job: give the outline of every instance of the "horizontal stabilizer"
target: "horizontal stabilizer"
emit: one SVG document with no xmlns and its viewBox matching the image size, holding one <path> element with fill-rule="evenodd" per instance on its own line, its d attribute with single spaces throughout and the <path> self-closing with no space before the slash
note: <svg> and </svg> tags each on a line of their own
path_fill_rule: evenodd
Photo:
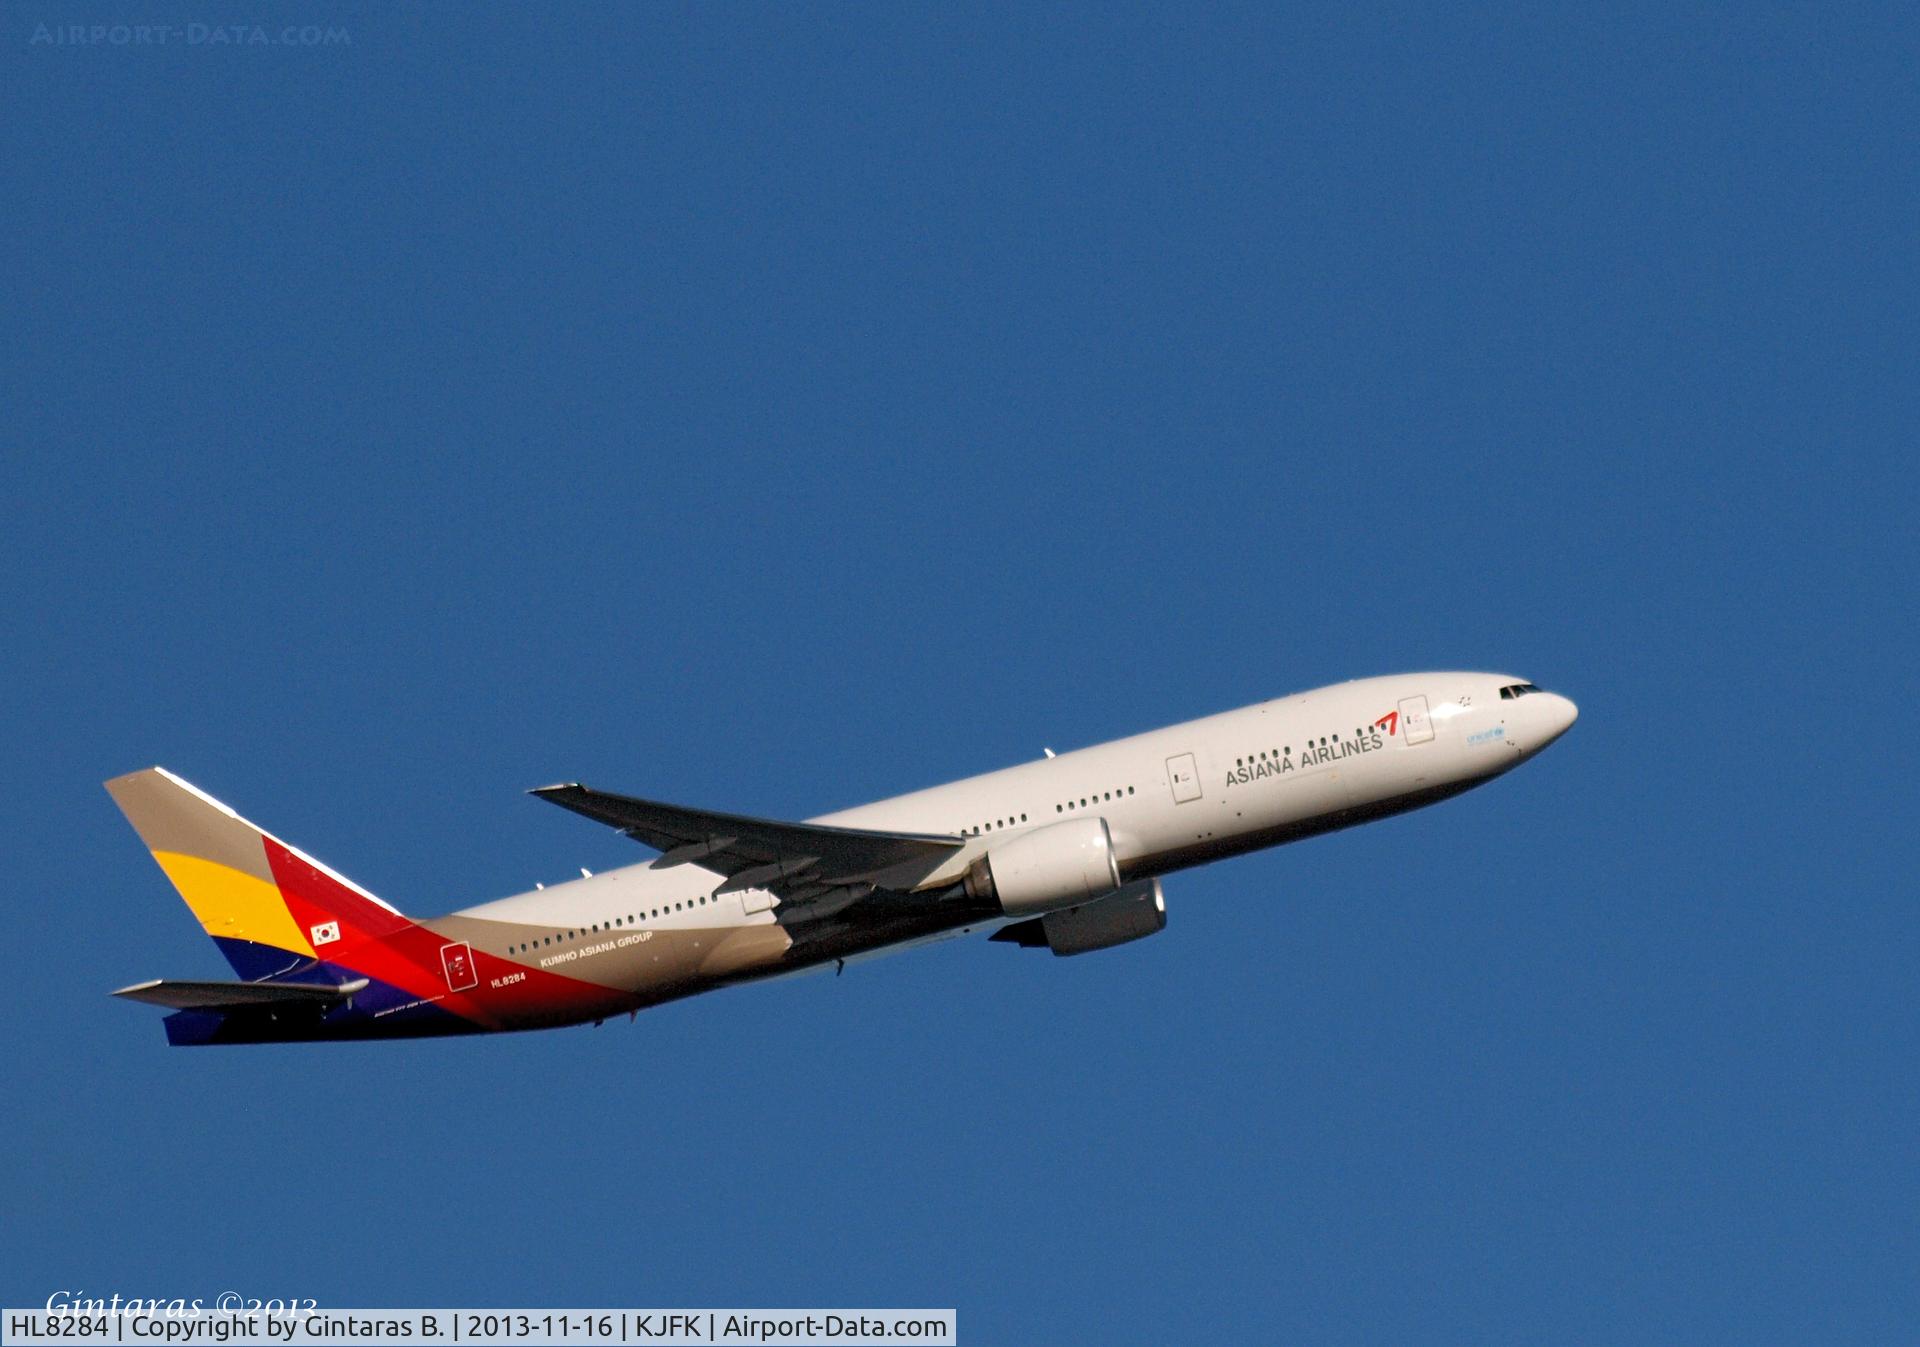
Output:
<svg viewBox="0 0 1920 1347">
<path fill-rule="evenodd" d="M 345 1001 L 369 984 L 365 977 L 343 984 L 154 980 L 119 989 L 113 995 L 176 1009 L 233 1010 L 248 1008 L 306 1006 L 323 1009 Z"/>
</svg>

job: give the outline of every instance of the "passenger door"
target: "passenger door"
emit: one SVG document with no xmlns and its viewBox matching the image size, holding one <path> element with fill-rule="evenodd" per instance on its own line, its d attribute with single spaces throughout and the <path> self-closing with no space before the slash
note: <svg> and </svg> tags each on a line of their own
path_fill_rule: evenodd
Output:
<svg viewBox="0 0 1920 1347">
<path fill-rule="evenodd" d="M 1175 803 L 1183 803 L 1200 799 L 1203 793 L 1194 754 L 1188 753 L 1168 758 L 1166 765 L 1169 784 Z"/>
<path fill-rule="evenodd" d="M 465 942 L 443 944 L 441 951 L 441 958 L 448 990 L 457 992 L 473 988 L 477 983 L 477 970 L 471 954 L 470 946 Z"/>
<path fill-rule="evenodd" d="M 1427 696 L 1419 695 L 1399 700 L 1399 706 L 1402 729 L 1407 745 L 1425 744 L 1435 738 L 1429 715 Z"/>
</svg>

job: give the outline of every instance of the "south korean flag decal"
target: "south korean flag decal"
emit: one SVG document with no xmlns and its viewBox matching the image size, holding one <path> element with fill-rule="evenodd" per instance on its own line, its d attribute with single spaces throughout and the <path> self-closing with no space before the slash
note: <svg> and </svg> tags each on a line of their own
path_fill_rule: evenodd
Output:
<svg viewBox="0 0 1920 1347">
<path fill-rule="evenodd" d="M 310 928 L 310 935 L 311 943 L 316 947 L 337 941 L 340 937 L 340 930 L 338 921 L 330 921 L 315 925 Z"/>
</svg>

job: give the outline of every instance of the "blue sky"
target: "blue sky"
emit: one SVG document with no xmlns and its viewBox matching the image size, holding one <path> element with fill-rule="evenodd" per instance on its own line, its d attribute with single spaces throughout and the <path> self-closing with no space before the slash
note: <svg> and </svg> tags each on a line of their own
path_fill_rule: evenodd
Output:
<svg viewBox="0 0 1920 1347">
<path fill-rule="evenodd" d="M 335 47 L 34 42 L 40 23 L 283 24 L 278 8 L 8 4 L 0 14 L 5 630 L 9 995 L 0 1301 L 30 1305 L 51 1293 L 311 1295 L 330 1305 L 958 1305 L 965 1341 L 1906 1342 L 1920 1322 L 1920 1030 L 1912 852 L 1916 192 L 1913 17 L 1900 10 L 1183 8 L 332 6 L 292 15 L 349 32 Z M 520 792 L 556 778 L 777 817 L 808 815 L 1341 678 L 1428 666 L 1508 670 L 1575 697 L 1580 726 L 1527 769 L 1432 811 L 1174 877 L 1163 936 L 1070 962 L 976 942 L 671 1006 L 596 1030 L 393 1046 L 168 1051 L 154 1013 L 103 994 L 139 978 L 226 972 L 98 784 L 159 761 L 408 910 L 429 914 L 645 853 Z"/>
</svg>

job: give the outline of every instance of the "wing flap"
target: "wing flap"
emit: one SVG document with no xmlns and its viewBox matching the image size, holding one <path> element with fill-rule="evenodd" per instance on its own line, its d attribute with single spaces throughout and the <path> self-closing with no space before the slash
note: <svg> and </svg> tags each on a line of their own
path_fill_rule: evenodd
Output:
<svg viewBox="0 0 1920 1347">
<path fill-rule="evenodd" d="M 200 981 L 157 979 L 116 990 L 113 995 L 179 1010 L 227 1010 L 281 1006 L 309 1006 L 321 1009 L 344 1001 L 368 985 L 368 979 L 362 978 L 345 984 L 333 985 L 298 983 Z"/>
<path fill-rule="evenodd" d="M 660 865 L 695 863 L 727 877 L 726 889 L 763 888 L 785 897 L 798 890 L 855 884 L 900 867 L 921 864 L 929 872 L 965 845 L 965 839 L 952 835 L 885 832 L 770 820 L 690 808 L 594 790 L 575 782 L 538 788 L 532 794 L 611 827 L 663 853 Z"/>
</svg>

